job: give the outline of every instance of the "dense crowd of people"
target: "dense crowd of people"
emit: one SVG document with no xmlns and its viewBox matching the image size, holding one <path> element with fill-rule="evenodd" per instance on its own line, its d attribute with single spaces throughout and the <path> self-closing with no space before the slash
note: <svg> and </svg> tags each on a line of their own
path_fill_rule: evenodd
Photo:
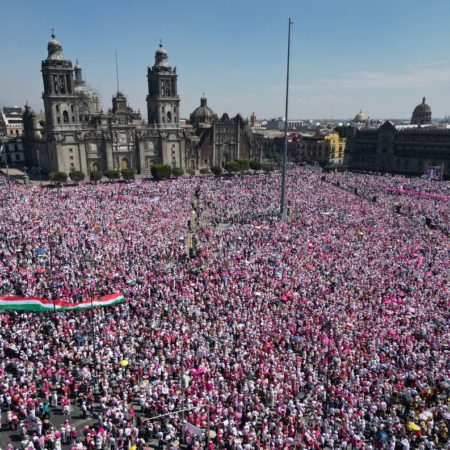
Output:
<svg viewBox="0 0 450 450">
<path fill-rule="evenodd" d="M 50 313 L 10 312 L 0 313 L 0 403 L 4 431 L 15 428 L 21 434 L 21 448 L 40 450 L 70 446 L 73 450 L 146 449 L 157 442 L 165 448 L 216 449 L 436 449 L 450 448 L 450 257 L 449 236 L 440 229 L 425 226 L 416 216 L 433 213 L 433 221 L 449 221 L 450 202 L 425 196 L 414 198 L 388 191 L 413 187 L 416 191 L 448 195 L 450 183 L 398 177 L 323 173 L 307 167 L 289 171 L 287 195 L 290 221 L 282 222 L 276 216 L 280 185 L 278 173 L 246 175 L 223 179 L 209 176 L 150 182 L 82 184 L 58 189 L 13 186 L 0 218 L 0 294 L 76 301 L 121 291 L 127 299 L 124 304 L 80 312 Z M 195 253 L 187 252 L 188 229 L 195 229 Z M 62 427 L 51 426 L 55 408 L 66 417 Z M 74 408 L 82 414 L 88 424 L 77 429 Z M 377 202 L 355 194 L 354 188 L 378 196 Z M 393 204 L 409 209 L 407 214 L 397 214 Z"/>
</svg>

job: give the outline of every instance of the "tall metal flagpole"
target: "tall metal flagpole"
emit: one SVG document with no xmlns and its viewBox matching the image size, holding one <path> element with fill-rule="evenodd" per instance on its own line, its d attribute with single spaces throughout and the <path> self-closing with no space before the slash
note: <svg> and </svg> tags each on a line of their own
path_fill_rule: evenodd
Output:
<svg viewBox="0 0 450 450">
<path fill-rule="evenodd" d="M 284 142 L 283 162 L 282 169 L 281 191 L 280 206 L 280 216 L 281 220 L 286 221 L 288 220 L 286 208 L 286 182 L 287 160 L 288 137 L 287 133 L 288 129 L 288 109 L 289 87 L 289 78 L 290 56 L 290 44 L 291 26 L 294 22 L 289 17 L 288 36 L 288 42 L 287 65 L 286 88 L 285 117 Z"/>
</svg>

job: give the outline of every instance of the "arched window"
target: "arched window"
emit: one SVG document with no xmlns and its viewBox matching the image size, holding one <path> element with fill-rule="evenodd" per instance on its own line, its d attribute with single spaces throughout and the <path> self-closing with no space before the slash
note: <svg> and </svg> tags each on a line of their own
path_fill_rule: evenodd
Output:
<svg viewBox="0 0 450 450">
<path fill-rule="evenodd" d="M 170 111 L 168 112 L 167 113 L 167 121 L 169 124 L 172 120 L 172 115 Z"/>
<path fill-rule="evenodd" d="M 91 172 L 99 172 L 100 168 L 98 163 L 96 162 L 94 162 L 91 166 Z"/>
<path fill-rule="evenodd" d="M 63 114 L 63 123 L 68 123 L 69 121 L 69 116 L 67 111 L 64 111 Z"/>
</svg>

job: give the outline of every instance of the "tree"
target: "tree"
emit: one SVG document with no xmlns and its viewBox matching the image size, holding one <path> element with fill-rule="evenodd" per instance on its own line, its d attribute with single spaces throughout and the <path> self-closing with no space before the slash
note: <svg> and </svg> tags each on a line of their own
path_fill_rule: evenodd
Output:
<svg viewBox="0 0 450 450">
<path fill-rule="evenodd" d="M 127 169 L 122 169 L 121 173 L 124 180 L 134 180 L 136 174 L 134 169 L 132 168 L 125 168 Z"/>
<path fill-rule="evenodd" d="M 219 176 L 221 175 L 223 171 L 221 166 L 213 166 L 212 168 L 211 166 L 211 171 L 215 176 Z"/>
<path fill-rule="evenodd" d="M 242 170 L 241 166 L 237 161 L 233 160 L 231 161 L 227 161 L 224 165 L 225 170 L 228 172 L 232 173 L 239 172 Z"/>
<path fill-rule="evenodd" d="M 172 175 L 177 178 L 180 176 L 184 175 L 184 170 L 182 168 L 176 167 L 172 169 Z"/>
<path fill-rule="evenodd" d="M 92 182 L 96 182 L 101 180 L 102 176 L 101 172 L 97 171 L 92 171 L 90 174 L 90 179 Z"/>
<path fill-rule="evenodd" d="M 159 164 L 153 164 L 151 167 L 151 173 L 153 177 L 154 178 L 158 181 L 163 179 L 170 178 L 172 171 L 171 167 L 169 165 Z"/>
<path fill-rule="evenodd" d="M 206 167 L 202 168 L 200 170 L 201 175 L 202 174 L 208 174 L 210 173 L 210 169 Z"/>
<path fill-rule="evenodd" d="M 84 180 L 85 178 L 85 174 L 81 171 L 72 171 L 69 175 L 70 179 L 74 182 L 79 182 Z"/>
<path fill-rule="evenodd" d="M 110 169 L 105 172 L 105 176 L 110 180 L 115 180 L 120 179 L 120 174 L 119 170 L 116 170 Z"/>
<path fill-rule="evenodd" d="M 272 164 L 268 163 L 264 163 L 263 165 L 262 163 L 262 170 L 267 173 L 267 172 L 271 172 L 271 171 L 275 170 L 275 166 Z"/>
<path fill-rule="evenodd" d="M 187 168 L 189 169 L 186 169 L 186 173 L 191 176 L 194 176 L 195 174 L 195 170 L 191 168 Z"/>
<path fill-rule="evenodd" d="M 235 162 L 238 163 L 241 168 L 241 171 L 244 171 L 249 170 L 249 160 L 245 159 L 236 159 Z"/>
<path fill-rule="evenodd" d="M 66 182 L 68 177 L 66 173 L 65 172 L 55 171 L 56 172 L 51 172 L 49 175 L 50 181 L 54 182 L 58 184 L 64 183 Z"/>
<path fill-rule="evenodd" d="M 249 163 L 250 168 L 255 171 L 258 171 L 262 169 L 262 165 L 259 161 L 251 160 Z"/>
</svg>

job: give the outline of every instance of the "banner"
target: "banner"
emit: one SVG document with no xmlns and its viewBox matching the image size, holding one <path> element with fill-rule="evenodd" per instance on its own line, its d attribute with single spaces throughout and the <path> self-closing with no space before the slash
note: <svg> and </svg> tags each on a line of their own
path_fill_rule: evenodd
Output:
<svg viewBox="0 0 450 450">
<path fill-rule="evenodd" d="M 56 310 L 57 311 L 74 311 L 98 307 L 111 306 L 125 302 L 124 294 L 118 293 L 103 296 L 99 299 L 95 298 L 91 300 L 86 300 L 79 303 L 74 303 L 61 300 L 49 301 L 51 300 L 45 300 L 39 297 L 32 297 L 26 298 L 15 296 L 6 296 L 0 297 L 0 310 L 24 311 L 43 312 Z"/>
<path fill-rule="evenodd" d="M 185 431 L 191 433 L 191 434 L 200 436 L 203 435 L 203 430 L 199 428 L 187 421 L 186 420 L 185 427 Z"/>
</svg>

